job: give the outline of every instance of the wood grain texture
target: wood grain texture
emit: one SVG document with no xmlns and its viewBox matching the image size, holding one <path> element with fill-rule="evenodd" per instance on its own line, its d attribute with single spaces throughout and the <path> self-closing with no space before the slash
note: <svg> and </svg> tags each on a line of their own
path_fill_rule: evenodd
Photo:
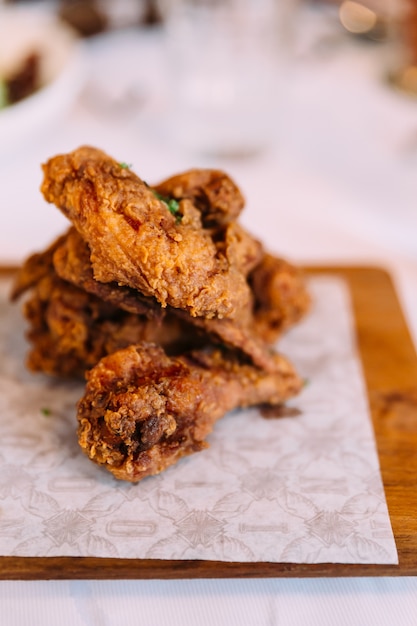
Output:
<svg viewBox="0 0 417 626">
<path fill-rule="evenodd" d="M 417 356 L 390 277 L 383 269 L 368 267 L 308 267 L 305 272 L 310 275 L 325 274 L 343 277 L 349 286 L 353 304 L 358 345 L 362 361 L 388 507 L 399 554 L 399 565 L 303 564 L 275 563 L 233 563 L 198 561 L 182 561 L 63 557 L 0 557 L 0 579 L 110 579 L 114 578 L 137 579 L 152 579 L 238 577 L 321 577 L 417 575 Z M 4 269 L 0 274 L 4 274 L 10 269 Z"/>
</svg>

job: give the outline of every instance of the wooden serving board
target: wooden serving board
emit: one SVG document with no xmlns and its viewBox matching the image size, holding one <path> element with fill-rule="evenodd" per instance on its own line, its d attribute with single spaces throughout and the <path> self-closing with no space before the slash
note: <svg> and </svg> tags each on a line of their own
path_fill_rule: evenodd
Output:
<svg viewBox="0 0 417 626">
<path fill-rule="evenodd" d="M 324 577 L 417 575 L 417 356 L 390 277 L 384 270 L 370 267 L 310 267 L 305 269 L 309 275 L 326 274 L 341 277 L 348 283 L 352 298 L 358 343 L 364 372 L 387 502 L 399 557 L 399 565 L 340 564 L 238 563 L 207 561 L 118 559 L 82 557 L 0 557 L 0 579 L 110 579 L 114 578 L 137 579 L 151 579 L 238 577 Z M 10 270 L 2 269 L 3 275 Z"/>
</svg>

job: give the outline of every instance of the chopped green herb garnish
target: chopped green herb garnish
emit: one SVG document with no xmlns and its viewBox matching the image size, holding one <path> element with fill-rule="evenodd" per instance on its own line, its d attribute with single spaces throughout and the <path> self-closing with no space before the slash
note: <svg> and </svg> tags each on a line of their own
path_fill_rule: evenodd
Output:
<svg viewBox="0 0 417 626">
<path fill-rule="evenodd" d="M 132 166 L 132 164 L 124 163 L 126 162 L 122 162 L 118 164 L 120 165 L 119 166 L 123 169 L 130 169 Z"/>
<path fill-rule="evenodd" d="M 174 199 L 170 199 L 167 204 L 169 211 L 174 215 L 178 213 L 179 209 L 179 205 L 178 201 Z"/>
<path fill-rule="evenodd" d="M 42 414 L 47 417 L 51 415 L 51 409 L 47 408 L 48 407 L 44 407 L 40 409 Z"/>
<path fill-rule="evenodd" d="M 179 202 L 175 199 L 166 197 L 160 194 L 156 191 L 152 190 L 155 196 L 164 203 L 172 215 L 176 216 L 177 220 L 177 222 L 181 220 L 183 218 L 182 217 L 179 213 L 179 206 L 180 208 Z"/>
<path fill-rule="evenodd" d="M 0 78 L 0 109 L 4 108 L 9 104 L 8 99 L 8 91 L 6 81 Z"/>
</svg>

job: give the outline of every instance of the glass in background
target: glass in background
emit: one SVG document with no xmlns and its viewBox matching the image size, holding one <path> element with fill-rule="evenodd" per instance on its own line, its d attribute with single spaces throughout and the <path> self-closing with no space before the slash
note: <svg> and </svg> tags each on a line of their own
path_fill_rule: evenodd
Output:
<svg viewBox="0 0 417 626">
<path fill-rule="evenodd" d="M 175 141 L 195 152 L 213 156 L 249 156 L 260 152 L 270 144 L 282 122 L 280 101 L 284 98 L 286 73 L 291 46 L 291 34 L 296 0 L 159 0 L 166 30 L 168 59 L 169 131 Z"/>
</svg>

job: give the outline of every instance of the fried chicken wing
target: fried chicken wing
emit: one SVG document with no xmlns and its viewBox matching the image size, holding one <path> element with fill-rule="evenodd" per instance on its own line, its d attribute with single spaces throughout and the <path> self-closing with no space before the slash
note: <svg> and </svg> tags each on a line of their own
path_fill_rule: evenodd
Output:
<svg viewBox="0 0 417 626">
<path fill-rule="evenodd" d="M 162 310 L 154 298 L 143 296 L 135 290 L 112 283 L 100 283 L 94 279 L 88 247 L 75 229 L 71 228 L 45 251 L 31 256 L 20 269 L 11 295 L 14 299 L 30 288 L 33 292 L 25 307 L 25 315 L 30 325 L 28 337 L 32 345 L 28 358 L 29 369 L 57 375 L 80 376 L 103 356 L 119 348 L 144 340 L 158 342 L 170 355 L 204 345 L 220 343 L 234 349 L 256 366 L 272 372 L 275 367 L 275 359 L 269 347 L 285 329 L 297 322 L 307 308 L 309 300 L 302 276 L 293 265 L 266 254 L 249 275 L 253 293 L 253 308 L 242 309 L 240 316 L 235 320 L 194 318 L 185 311 L 168 307 Z"/>
<path fill-rule="evenodd" d="M 142 341 L 158 342 L 169 353 L 178 353 L 201 345 L 203 341 L 190 327 L 177 316 L 167 313 L 157 317 L 151 317 L 138 313 L 131 313 L 80 288 L 61 279 L 50 266 L 48 273 L 44 274 L 32 288 L 30 296 L 24 303 L 24 315 L 29 324 L 26 335 L 31 345 L 26 362 L 29 369 L 35 372 L 42 372 L 50 375 L 83 379 L 86 371 L 98 362 L 102 357 L 132 344 Z"/>
<path fill-rule="evenodd" d="M 66 235 L 61 238 L 60 245 L 56 246 L 52 255 L 51 271 L 55 271 L 60 278 L 109 303 L 128 312 L 143 315 L 149 318 L 161 318 L 166 314 L 154 298 L 144 296 L 136 290 L 125 286 L 120 286 L 116 283 L 101 283 L 94 279 L 93 268 L 90 261 L 90 251 L 88 246 L 74 228 L 70 228 Z"/>
<path fill-rule="evenodd" d="M 199 345 L 205 341 L 201 335 L 206 336 L 206 342 L 221 342 L 242 352 L 259 367 L 273 370 L 274 364 L 269 348 L 261 338 L 256 336 L 255 327 L 251 305 L 241 309 L 239 316 L 234 320 L 226 319 L 207 319 L 190 316 L 188 312 L 170 307 L 164 309 L 158 308 L 156 301 L 152 298 L 142 296 L 130 288 L 110 283 L 100 283 L 94 279 L 87 246 L 76 231 L 70 230 L 67 236 L 53 254 L 53 270 L 62 278 L 90 293 L 124 310 L 152 317 L 154 312 L 164 321 L 158 326 L 162 337 L 158 340 L 166 348 L 168 344 L 163 342 L 166 325 L 169 329 L 170 338 L 175 327 L 188 338 L 188 344 L 184 341 L 172 342 L 172 345 L 183 346 Z M 177 324 L 173 321 L 177 317 Z"/>
<path fill-rule="evenodd" d="M 259 248 L 255 244 L 257 251 L 255 255 L 258 263 L 250 276 L 254 275 L 253 305 L 241 309 L 240 314 L 235 320 L 194 318 L 185 311 L 168 307 L 164 310 L 164 320 L 160 327 L 162 338 L 165 325 L 169 327 L 171 336 L 173 327 L 182 330 L 189 338 L 189 345 L 200 345 L 204 339 L 196 335 L 197 330 L 207 336 L 212 343 L 220 342 L 241 352 L 256 365 L 269 371 L 273 371 L 275 362 L 268 345 L 274 342 L 283 331 L 297 321 L 306 310 L 309 301 L 301 274 L 293 265 L 266 254 L 259 263 Z M 76 231 L 72 230 L 53 255 L 53 265 L 59 276 L 112 304 L 130 312 L 143 313 L 143 306 L 150 317 L 155 308 L 161 313 L 154 298 L 135 297 L 135 291 L 125 287 L 100 283 L 94 279 L 87 246 Z M 254 258 L 249 254 L 242 263 L 248 271 L 254 262 Z M 173 322 L 173 316 L 182 320 L 182 326 Z M 253 247 L 245 241 L 242 252 Z M 171 344 L 185 346 L 184 341 Z M 166 347 L 167 343 L 161 342 Z M 240 245 L 235 243 L 236 248 Z"/>
<path fill-rule="evenodd" d="M 234 408 L 260 404 L 280 404 L 298 392 L 303 385 L 286 358 L 276 355 L 275 374 L 269 374 L 252 366 L 242 364 L 232 355 L 226 355 L 218 350 L 196 352 L 170 359 L 160 347 L 153 344 L 141 344 L 126 348 L 102 359 L 87 375 L 86 391 L 78 406 L 78 438 L 82 449 L 93 461 L 109 470 L 116 478 L 136 482 L 147 476 L 159 473 L 185 456 L 207 447 L 205 440 L 217 420 Z"/>
<path fill-rule="evenodd" d="M 202 227 L 200 214 L 189 199 L 184 199 L 173 209 L 165 202 L 133 172 L 99 150 L 89 147 L 82 147 L 71 153 L 54 157 L 43 165 L 44 178 L 41 188 L 46 200 L 55 204 L 72 222 L 90 248 L 95 280 L 104 283 L 113 282 L 136 289 L 145 295 L 155 297 L 162 307 L 169 306 L 186 310 L 191 316 L 234 318 L 250 299 L 250 289 L 243 273 L 218 250 L 209 230 Z"/>
</svg>

